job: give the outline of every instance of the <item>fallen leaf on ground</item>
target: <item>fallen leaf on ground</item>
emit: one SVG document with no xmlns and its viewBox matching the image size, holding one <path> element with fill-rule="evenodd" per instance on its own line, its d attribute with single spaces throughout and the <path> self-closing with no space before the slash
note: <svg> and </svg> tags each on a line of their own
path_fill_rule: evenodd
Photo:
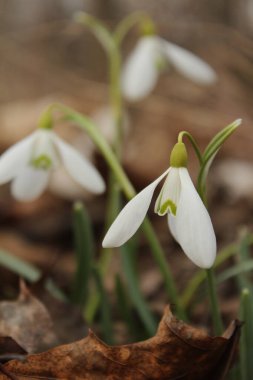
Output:
<svg viewBox="0 0 253 380">
<path fill-rule="evenodd" d="M 232 322 L 229 327 L 221 337 L 211 337 L 201 330 L 193 327 L 178 320 L 173 316 L 168 306 L 158 328 L 156 335 L 152 338 L 142 342 L 120 346 L 108 346 L 100 340 L 91 331 L 85 339 L 71 344 L 59 346 L 41 354 L 27 356 L 23 362 L 15 360 L 9 362 L 4 365 L 4 370 L 20 380 L 35 379 L 42 379 L 98 380 L 102 379 L 113 380 L 131 379 L 140 380 L 154 379 L 165 380 L 223 380 L 230 366 L 235 353 L 241 324 L 237 321 Z M 0 380 L 7 380 L 8 376 L 0 375 Z"/>
<path fill-rule="evenodd" d="M 23 281 L 21 282 L 20 289 L 20 295 L 16 301 L 2 301 L 0 304 L 0 335 L 5 337 L 8 336 L 12 338 L 23 348 L 29 353 L 41 351 L 56 344 L 56 337 L 54 333 L 51 319 L 48 312 L 43 304 L 34 297 L 27 288 Z"/>
<path fill-rule="evenodd" d="M 15 340 L 10 337 L 0 337 L 0 363 L 4 362 L 21 357 L 22 357 L 28 353 L 15 341 Z"/>
</svg>

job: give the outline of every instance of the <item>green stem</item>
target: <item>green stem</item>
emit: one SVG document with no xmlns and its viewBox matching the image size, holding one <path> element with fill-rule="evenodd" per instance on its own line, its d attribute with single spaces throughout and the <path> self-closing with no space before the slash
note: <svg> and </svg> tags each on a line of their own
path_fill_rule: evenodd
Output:
<svg viewBox="0 0 253 380">
<path fill-rule="evenodd" d="M 89 14 L 81 11 L 80 12 L 76 12 L 74 15 L 74 20 L 79 23 L 89 28 L 96 37 L 103 47 L 107 53 L 110 51 L 113 46 L 113 38 L 111 34 L 107 28 L 101 21 Z"/>
<path fill-rule="evenodd" d="M 189 140 L 190 141 L 195 152 L 199 161 L 200 165 L 201 166 L 203 162 L 202 154 L 201 153 L 196 141 L 190 133 L 186 131 L 181 131 L 178 136 L 178 142 L 183 142 L 183 137 L 186 136 Z"/>
<path fill-rule="evenodd" d="M 150 337 L 155 334 L 157 326 L 157 322 L 148 308 L 139 288 L 139 283 L 135 268 L 133 262 L 132 256 L 134 252 L 129 248 L 130 244 L 125 244 L 120 250 L 121 257 L 123 262 L 124 273 L 127 280 L 127 283 L 129 294 L 140 318 L 143 322 L 143 323 Z"/>
<path fill-rule="evenodd" d="M 218 299 L 217 294 L 217 290 L 214 272 L 212 268 L 208 268 L 210 269 L 206 269 L 206 273 L 208 289 L 210 299 L 211 309 L 212 316 L 214 325 L 215 333 L 219 335 L 221 334 L 223 329 L 223 325 L 219 309 Z M 191 143 L 193 147 L 198 158 L 200 164 L 200 168 L 202 168 L 203 162 L 203 157 L 194 138 L 186 131 L 181 131 L 178 136 L 178 142 L 182 142 L 183 136 L 187 136 Z M 201 188 L 198 186 L 198 192 L 202 200 L 207 208 L 207 201 L 206 197 L 205 186 Z"/>
<path fill-rule="evenodd" d="M 104 287 L 100 272 L 96 267 L 94 267 L 93 272 L 94 277 L 98 291 L 99 291 L 101 302 L 101 320 L 102 332 L 107 344 L 114 344 L 113 332 L 113 328 L 111 314 L 111 310 L 109 302 L 108 296 Z"/>
<path fill-rule="evenodd" d="M 87 302 L 89 283 L 91 272 L 94 253 L 94 238 L 89 216 L 86 210 L 81 202 L 75 202 L 73 210 L 73 218 L 74 236 L 76 259 L 76 268 L 73 286 L 72 298 L 74 302 L 78 304 L 83 306 Z"/>
<path fill-rule="evenodd" d="M 179 298 L 172 274 L 171 272 L 164 253 L 159 241 L 156 236 L 155 232 L 149 220 L 146 218 L 143 223 L 142 228 L 148 241 L 153 252 L 153 256 L 163 276 L 165 284 L 165 287 L 170 298 L 170 303 L 175 305 L 177 316 L 182 319 L 186 320 L 187 318 Z"/>
<path fill-rule="evenodd" d="M 121 57 L 120 52 L 114 40 L 111 48 L 108 52 L 109 64 L 110 104 L 113 114 L 113 123 L 112 127 L 114 128 L 113 133 L 114 135 L 113 150 L 120 163 L 122 142 L 122 130 L 123 108 L 120 84 L 121 62 Z M 120 206 L 120 188 L 116 179 L 114 172 L 110 171 L 109 173 L 107 203 L 105 227 L 105 234 L 119 212 Z M 111 261 L 114 249 L 102 249 L 98 266 L 103 277 L 106 273 Z"/>
<path fill-rule="evenodd" d="M 114 134 L 114 141 L 113 148 L 118 159 L 120 159 L 121 152 L 122 138 L 123 130 L 122 132 L 123 110 L 123 105 L 121 93 L 120 77 L 121 73 L 121 55 L 119 49 L 114 41 L 114 45 L 109 54 L 109 72 L 110 94 L 110 102 L 113 113 L 114 125 L 115 129 Z"/>
<path fill-rule="evenodd" d="M 206 269 L 207 280 L 211 307 L 212 315 L 214 326 L 215 334 L 219 335 L 220 336 L 222 334 L 223 330 L 223 325 L 220 314 L 217 296 L 215 277 L 214 272 L 212 268 L 208 269 Z"/>
<path fill-rule="evenodd" d="M 124 193 L 127 198 L 130 199 L 136 195 L 134 188 L 123 170 L 113 151 L 105 139 L 101 134 L 94 123 L 87 117 L 72 109 L 68 107 L 64 106 L 60 104 L 55 104 L 55 108 L 61 111 L 64 115 L 64 119 L 76 123 L 81 129 L 85 130 L 105 159 L 108 165 L 114 173 L 114 174 Z"/>
<path fill-rule="evenodd" d="M 133 13 L 132 13 L 123 19 L 117 26 L 114 34 L 114 38 L 117 45 L 120 46 L 128 32 L 129 32 L 131 28 L 135 26 L 136 24 L 146 22 L 147 19 L 151 24 L 152 21 L 147 13 L 142 11 L 137 11 Z"/>
<path fill-rule="evenodd" d="M 252 360 L 253 350 L 252 342 L 253 332 L 253 325 L 252 320 L 253 316 L 252 301 L 252 296 L 249 289 L 243 288 L 241 295 L 241 318 L 245 325 L 243 326 L 241 339 L 240 344 L 240 369 L 241 379 L 244 380 L 252 379 L 253 373 L 253 364 Z"/>
<path fill-rule="evenodd" d="M 191 278 L 187 285 L 185 290 L 182 294 L 180 298 L 183 306 L 186 310 L 188 308 L 194 296 L 194 295 L 199 287 L 204 281 L 206 279 L 206 275 L 205 270 L 201 269 Z M 237 253 L 238 249 L 238 245 L 237 243 L 233 243 L 220 252 L 217 256 L 214 264 L 214 268 L 218 267 L 220 265 L 227 260 L 232 256 Z M 252 241 L 253 243 L 253 238 Z"/>
<path fill-rule="evenodd" d="M 95 124 L 90 119 L 71 109 L 59 104 L 54 106 L 62 111 L 65 117 L 65 119 L 76 123 L 81 128 L 85 130 L 98 148 L 117 179 L 118 182 L 127 199 L 132 199 L 136 194 L 136 193 L 131 183 L 123 170 L 111 148 L 97 129 Z M 171 302 L 174 302 L 176 308 L 183 317 L 184 314 L 182 308 L 179 303 L 179 299 L 176 290 L 172 276 L 168 268 L 168 264 L 165 257 L 165 254 L 150 223 L 145 220 L 143 230 L 151 246 L 152 252 L 155 259 L 158 264 L 165 281 L 168 294 Z"/>
</svg>

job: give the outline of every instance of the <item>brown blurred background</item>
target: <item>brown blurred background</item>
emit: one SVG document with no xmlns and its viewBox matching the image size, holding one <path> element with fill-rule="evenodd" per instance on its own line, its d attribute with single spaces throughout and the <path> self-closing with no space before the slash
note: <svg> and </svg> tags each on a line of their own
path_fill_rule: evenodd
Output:
<svg viewBox="0 0 253 380">
<path fill-rule="evenodd" d="M 34 129 L 40 113 L 46 105 L 54 101 L 61 101 L 89 115 L 108 103 L 107 64 L 104 52 L 90 32 L 72 21 L 74 11 L 83 10 L 100 18 L 111 28 L 130 12 L 141 9 L 149 12 L 156 24 L 159 35 L 194 52 L 208 62 L 217 72 L 219 79 L 217 83 L 208 87 L 200 87 L 174 73 L 164 74 L 150 97 L 136 104 L 126 105 L 130 122 L 130 126 L 126 140 L 123 158 L 124 167 L 137 188 L 141 188 L 158 175 L 168 166 L 169 152 L 180 130 L 187 130 L 193 134 L 203 148 L 213 134 L 235 119 L 243 118 L 243 125 L 226 143 L 217 157 L 210 175 L 210 207 L 220 247 L 234 240 L 242 226 L 252 227 L 253 197 L 252 143 L 253 101 L 253 0 L 90 0 L 0 0 L 0 146 L 1 152 Z M 69 241 L 71 234 L 70 210 L 71 206 L 70 197 L 49 192 L 33 204 L 19 204 L 10 197 L 8 186 L 0 187 L 0 246 L 44 267 L 52 262 L 52 252 L 57 256 L 65 249 L 72 249 Z M 104 197 L 92 199 L 87 204 L 95 224 L 99 227 L 103 223 Z M 163 244 L 167 244 L 169 237 L 165 220 L 157 217 L 153 218 Z M 138 38 L 138 30 L 134 29 L 123 45 L 125 57 Z M 66 254 L 61 260 L 61 267 L 55 265 L 61 274 L 73 269 L 72 259 Z M 98 155 L 94 156 L 93 149 L 86 140 L 83 145 L 106 176 L 105 166 Z M 78 132 L 63 128 L 62 133 L 73 142 L 78 136 Z M 190 164 L 191 174 L 196 178 L 197 161 L 195 157 Z M 40 242 L 40 248 L 32 246 L 34 241 Z M 45 251 L 49 257 L 45 265 Z"/>
</svg>

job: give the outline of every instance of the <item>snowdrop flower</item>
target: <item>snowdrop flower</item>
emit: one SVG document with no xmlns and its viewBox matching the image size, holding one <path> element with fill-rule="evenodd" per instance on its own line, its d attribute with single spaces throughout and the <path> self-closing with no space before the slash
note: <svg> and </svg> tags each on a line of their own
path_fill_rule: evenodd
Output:
<svg viewBox="0 0 253 380">
<path fill-rule="evenodd" d="M 100 193 L 104 191 L 105 187 L 103 179 L 94 166 L 88 161 L 76 150 L 70 145 L 56 135 L 51 129 L 43 128 L 39 129 L 11 147 L 0 157 L 0 185 L 11 181 L 11 193 L 17 200 L 24 201 L 30 201 L 35 199 L 41 195 L 47 186 L 51 176 L 57 168 L 64 167 L 70 177 L 77 183 L 89 191 L 95 193 Z"/>
<path fill-rule="evenodd" d="M 192 53 L 186 50 L 155 35 L 148 35 L 139 39 L 139 41 L 127 60 L 123 68 L 122 79 L 122 90 L 125 97 L 130 100 L 135 101 L 139 100 L 148 95 L 154 88 L 158 79 L 161 64 L 166 63 L 171 66 L 181 74 L 187 78 L 198 84 L 205 85 L 211 84 L 216 81 L 217 77 L 215 72 L 209 65 Z"/>
<path fill-rule="evenodd" d="M 209 268 L 213 265 L 216 254 L 216 240 L 211 220 L 209 215 L 204 205 L 193 184 L 186 168 L 187 160 L 187 153 L 184 144 L 180 142 L 176 144 L 171 153 L 171 167 L 138 194 L 125 206 L 108 231 L 103 242 L 103 247 L 117 247 L 125 243 L 137 230 L 141 224 L 148 210 L 155 190 L 159 183 L 166 177 L 164 184 L 155 204 L 155 211 L 159 216 L 167 215 L 168 223 L 169 228 L 173 236 L 181 246 L 186 255 L 198 266 L 202 268 Z"/>
</svg>

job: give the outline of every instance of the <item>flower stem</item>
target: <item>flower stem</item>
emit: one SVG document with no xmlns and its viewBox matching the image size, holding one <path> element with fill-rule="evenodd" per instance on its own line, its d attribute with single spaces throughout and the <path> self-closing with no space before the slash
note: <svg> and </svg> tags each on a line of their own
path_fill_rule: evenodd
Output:
<svg viewBox="0 0 253 380">
<path fill-rule="evenodd" d="M 115 42 L 114 43 L 108 52 L 109 64 L 110 104 L 113 114 L 113 123 L 112 127 L 114 128 L 113 132 L 114 136 L 113 146 L 113 150 L 119 162 L 121 157 L 122 139 L 123 132 L 122 131 L 123 110 L 120 83 L 121 59 L 120 52 Z M 109 171 L 107 199 L 107 203 L 105 227 L 105 232 L 106 232 L 119 212 L 120 204 L 120 198 L 121 192 L 117 180 L 113 171 Z M 103 277 L 106 273 L 111 261 L 113 253 L 113 248 L 109 249 L 102 249 L 98 266 L 101 272 Z"/>
<path fill-rule="evenodd" d="M 223 325 L 220 313 L 218 301 L 216 284 L 214 271 L 212 267 L 206 270 L 206 275 L 209 295 L 210 299 L 211 309 L 215 332 L 218 336 L 222 333 L 223 329 Z M 202 169 L 203 161 L 203 157 L 197 144 L 195 140 L 189 132 L 185 131 L 181 131 L 178 136 L 178 142 L 182 142 L 184 135 L 188 138 L 192 145 L 199 161 L 200 166 L 200 170 Z M 207 208 L 206 191 L 206 187 L 204 186 L 202 187 L 198 186 L 198 192 L 202 200 Z"/>
<path fill-rule="evenodd" d="M 211 308 L 212 315 L 214 326 L 214 330 L 216 335 L 221 335 L 223 331 L 223 325 L 220 313 L 218 302 L 216 287 L 216 284 L 214 272 L 212 268 L 208 269 L 206 269 L 207 281 L 209 293 Z"/>
<path fill-rule="evenodd" d="M 136 194 L 136 193 L 132 185 L 118 161 L 114 153 L 106 141 L 101 135 L 96 126 L 90 119 L 71 109 L 58 103 L 58 105 L 54 106 L 64 113 L 64 119 L 74 122 L 81 128 L 85 130 L 98 148 L 117 179 L 119 185 L 127 198 L 132 199 Z M 184 317 L 184 313 L 180 304 L 173 278 L 169 269 L 165 256 L 165 254 L 150 223 L 145 219 L 143 230 L 152 250 L 153 255 L 158 265 L 165 282 L 168 295 L 171 302 L 175 305 L 176 309 L 181 317 Z"/>
<path fill-rule="evenodd" d="M 114 39 L 118 46 L 121 44 L 125 37 L 132 27 L 133 27 L 137 24 L 140 24 L 146 22 L 152 23 L 152 21 L 147 13 L 143 11 L 137 11 L 135 12 L 130 14 L 126 17 L 118 24 L 114 33 Z"/>
<path fill-rule="evenodd" d="M 203 162 L 202 155 L 196 141 L 190 133 L 186 131 L 181 131 L 178 136 L 178 142 L 182 142 L 184 136 L 186 136 L 189 140 L 190 141 L 195 152 L 199 161 L 200 166 Z"/>
<path fill-rule="evenodd" d="M 168 296 L 169 294 L 171 304 L 174 304 L 176 309 L 176 313 L 179 318 L 186 320 L 187 318 L 184 310 L 179 299 L 177 291 L 171 271 L 167 262 L 162 248 L 159 241 L 156 236 L 155 232 L 149 220 L 146 218 L 143 223 L 142 228 L 153 252 L 153 256 L 163 276 Z"/>
</svg>

